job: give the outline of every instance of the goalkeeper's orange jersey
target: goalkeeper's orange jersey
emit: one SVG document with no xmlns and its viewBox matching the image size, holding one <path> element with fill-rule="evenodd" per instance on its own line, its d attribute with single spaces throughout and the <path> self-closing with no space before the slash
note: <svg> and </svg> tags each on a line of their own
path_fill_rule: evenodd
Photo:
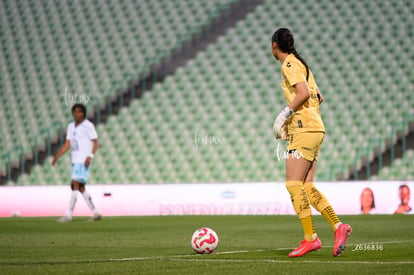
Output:
<svg viewBox="0 0 414 275">
<path fill-rule="evenodd" d="M 317 94 L 317 90 L 318 90 L 316 82 L 312 73 L 309 68 L 309 73 L 308 80 L 306 80 L 306 68 L 304 64 L 292 54 L 289 54 L 284 61 L 281 68 L 283 79 L 281 84 L 288 106 L 292 102 L 296 95 L 296 89 L 294 85 L 301 82 L 307 81 L 310 91 L 310 95 L 309 99 L 305 101 L 303 105 L 296 110 L 289 120 L 288 129 L 288 134 L 293 134 L 301 132 L 310 132 L 314 131 L 321 132 L 325 132 L 325 128 L 320 114 L 319 105 L 319 100 Z"/>
</svg>

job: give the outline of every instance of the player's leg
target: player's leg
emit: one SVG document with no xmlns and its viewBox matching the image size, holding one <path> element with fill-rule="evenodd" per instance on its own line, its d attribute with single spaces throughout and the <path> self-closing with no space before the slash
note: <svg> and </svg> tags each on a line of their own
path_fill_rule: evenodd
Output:
<svg viewBox="0 0 414 275">
<path fill-rule="evenodd" d="M 292 203 L 297 214 L 302 224 L 304 232 L 304 239 L 309 241 L 313 241 L 316 236 L 316 232 L 314 227 L 313 220 L 311 215 L 311 211 L 309 199 L 303 185 L 303 180 L 306 176 L 310 166 L 310 162 L 303 158 L 295 158 L 290 156 L 286 161 L 286 186 L 291 198 Z"/>
<path fill-rule="evenodd" d="M 102 216 L 99 211 L 94 204 L 92 200 L 92 198 L 89 192 L 85 187 L 86 183 L 82 183 L 81 182 L 79 191 L 80 191 L 83 197 L 89 208 L 93 211 L 94 215 L 90 220 L 94 221 L 102 219 Z"/>
<path fill-rule="evenodd" d="M 318 250 L 321 246 L 321 242 L 317 236 L 312 217 L 309 198 L 307 193 L 304 187 L 304 183 L 308 175 L 316 156 L 323 139 L 324 133 L 316 132 L 306 132 L 295 134 L 289 136 L 288 151 L 292 152 L 286 162 L 286 169 L 287 185 L 289 193 L 291 194 L 292 202 L 303 226 L 305 236 L 300 246 L 289 254 L 290 257 L 302 256 L 311 251 Z"/>
<path fill-rule="evenodd" d="M 102 216 L 98 210 L 95 206 L 92 200 L 92 198 L 89 192 L 87 191 L 85 186 L 89 175 L 90 168 L 91 166 L 86 167 L 84 164 L 81 164 L 78 171 L 78 176 L 80 184 L 79 186 L 79 190 L 88 206 L 94 214 L 95 215 L 89 219 L 92 221 L 96 221 L 102 219 Z"/>
<path fill-rule="evenodd" d="M 74 180 L 72 180 L 71 183 L 71 196 L 69 202 L 69 206 L 66 215 L 58 219 L 58 222 L 70 222 L 72 219 L 73 210 L 74 210 L 77 200 L 79 192 L 79 185 L 80 183 Z"/>
<path fill-rule="evenodd" d="M 329 223 L 331 227 L 335 233 L 334 248 L 333 255 L 338 256 L 343 252 L 346 246 L 347 237 L 352 231 L 351 225 L 346 224 L 342 224 L 336 214 L 333 208 L 327 199 L 322 192 L 317 189 L 314 184 L 314 177 L 316 173 L 317 160 L 312 162 L 308 175 L 305 180 L 304 187 L 309 197 L 310 202 L 313 207 L 322 214 Z"/>
<path fill-rule="evenodd" d="M 69 206 L 68 210 L 67 215 L 71 220 L 72 218 L 73 210 L 74 210 L 77 200 L 79 192 L 80 184 L 80 182 L 73 180 L 71 182 L 71 190 L 72 188 L 70 203 L 69 201 Z"/>
<path fill-rule="evenodd" d="M 308 195 L 311 205 L 325 217 L 331 226 L 334 231 L 341 223 L 335 213 L 332 207 L 329 202 L 326 198 L 323 193 L 322 193 L 315 187 L 314 182 L 314 177 L 316 172 L 317 162 L 316 160 L 311 163 L 309 172 L 305 180 L 304 188 Z"/>
<path fill-rule="evenodd" d="M 288 159 L 286 161 L 286 187 L 291 197 L 292 203 L 302 225 L 304 232 L 304 239 L 299 247 L 292 251 L 289 255 L 291 257 L 295 257 L 302 256 L 311 251 L 317 250 L 321 247 L 321 243 L 316 233 L 311 213 L 310 204 L 309 199 L 303 185 L 304 180 L 310 168 L 311 162 L 304 158 L 297 158 L 293 156 L 295 154 L 290 154 Z"/>
</svg>

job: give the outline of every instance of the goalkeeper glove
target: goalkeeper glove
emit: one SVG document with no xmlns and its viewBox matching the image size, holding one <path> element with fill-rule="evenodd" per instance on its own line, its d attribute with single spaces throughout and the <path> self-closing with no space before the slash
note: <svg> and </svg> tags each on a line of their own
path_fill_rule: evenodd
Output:
<svg viewBox="0 0 414 275">
<path fill-rule="evenodd" d="M 292 111 L 287 105 L 279 114 L 276 118 L 274 123 L 273 126 L 273 131 L 276 139 L 280 139 L 287 140 L 287 128 L 288 120 L 294 113 L 293 109 Z"/>
</svg>

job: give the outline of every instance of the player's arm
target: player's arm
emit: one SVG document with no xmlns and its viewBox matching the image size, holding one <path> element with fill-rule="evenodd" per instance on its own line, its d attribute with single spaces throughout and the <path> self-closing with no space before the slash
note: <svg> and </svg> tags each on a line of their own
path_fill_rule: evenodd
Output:
<svg viewBox="0 0 414 275">
<path fill-rule="evenodd" d="M 90 164 L 94 155 L 97 151 L 99 147 L 99 143 L 98 139 L 93 139 L 91 140 L 93 144 L 93 145 L 91 154 L 86 158 L 85 162 L 85 166 L 88 167 Z"/>
<path fill-rule="evenodd" d="M 273 131 L 276 139 L 280 138 L 285 139 L 287 138 L 286 123 L 290 116 L 292 116 L 297 109 L 299 109 L 310 97 L 310 90 L 308 85 L 306 81 L 302 81 L 294 85 L 296 89 L 296 95 L 290 105 L 285 107 L 277 117 L 273 125 Z"/>
<path fill-rule="evenodd" d="M 65 143 L 63 145 L 56 155 L 55 155 L 53 159 L 52 164 L 54 166 L 59 158 L 69 150 L 70 146 L 70 140 L 68 139 L 66 139 Z"/>
<path fill-rule="evenodd" d="M 302 106 L 305 102 L 305 101 L 309 99 L 311 94 L 310 91 L 309 87 L 306 81 L 305 81 L 295 84 L 294 86 L 296 89 L 296 95 L 289 106 L 289 109 L 294 111 L 294 112 Z"/>
</svg>

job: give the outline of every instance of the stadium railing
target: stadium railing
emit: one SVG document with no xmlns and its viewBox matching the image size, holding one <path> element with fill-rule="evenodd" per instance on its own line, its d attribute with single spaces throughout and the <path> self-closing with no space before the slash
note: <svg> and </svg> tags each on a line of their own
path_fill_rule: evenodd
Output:
<svg viewBox="0 0 414 275">
<path fill-rule="evenodd" d="M 188 32 L 180 36 L 172 49 L 166 50 L 158 49 L 155 56 L 146 58 L 138 74 L 130 73 L 125 73 L 122 79 L 113 82 L 106 94 L 104 103 L 98 98 L 94 98 L 95 103 L 93 109 L 95 124 L 101 123 L 101 108 L 107 116 L 114 114 L 113 109 L 115 104 L 120 108 L 125 106 L 125 96 L 127 95 L 131 98 L 139 97 L 134 81 L 137 80 L 140 87 L 141 91 L 145 91 L 150 86 L 158 81 L 162 73 L 166 74 L 168 69 L 164 58 L 172 57 L 171 53 L 181 48 L 176 58 L 188 57 L 189 51 L 185 47 L 193 46 L 189 42 L 203 30 L 206 26 L 194 27 Z M 40 163 L 39 155 L 43 152 L 48 156 L 52 156 L 52 146 L 56 136 L 52 132 L 56 125 L 60 123 L 57 136 L 60 145 L 63 145 L 63 134 L 64 130 L 60 122 L 53 122 L 52 127 L 42 128 L 34 138 L 34 145 L 31 153 L 34 159 L 32 164 L 36 165 Z M 0 164 L 4 162 L 6 170 L 0 165 L 0 179 L 5 179 L 8 181 L 12 181 L 14 157 L 12 157 L 14 149 L 3 154 L 0 158 Z M 208 17 L 206 25 L 210 24 L 221 15 L 221 13 L 230 7 L 230 3 L 222 3 L 217 6 L 217 11 L 213 11 Z M 21 174 L 25 173 L 25 159 L 23 150 L 22 157 L 19 161 L 18 166 L 22 169 Z"/>
<path fill-rule="evenodd" d="M 353 179 L 358 181 L 359 177 L 359 172 L 361 169 L 365 169 L 365 173 L 366 179 L 370 179 L 371 175 L 371 167 L 373 163 L 378 166 L 378 170 L 382 169 L 384 165 L 383 160 L 384 154 L 386 154 L 386 145 L 387 141 L 389 142 L 390 160 L 390 166 L 395 161 L 396 157 L 396 153 L 398 141 L 401 140 L 401 146 L 402 158 L 407 149 L 407 137 L 410 131 L 410 123 L 414 123 L 414 114 L 406 114 L 401 121 L 395 122 L 392 126 L 390 134 L 387 140 L 379 139 L 375 139 L 371 141 L 364 147 L 360 147 L 356 154 L 353 169 Z"/>
</svg>

